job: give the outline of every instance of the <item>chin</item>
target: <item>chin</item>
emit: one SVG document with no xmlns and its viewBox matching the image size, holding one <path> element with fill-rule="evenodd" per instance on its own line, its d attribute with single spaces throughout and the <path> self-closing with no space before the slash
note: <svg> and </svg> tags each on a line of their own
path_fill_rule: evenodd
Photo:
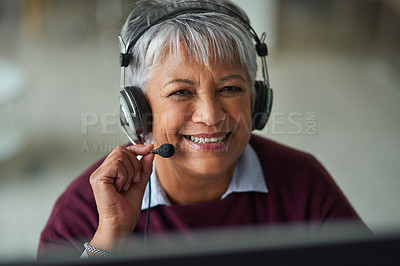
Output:
<svg viewBox="0 0 400 266">
<path fill-rule="evenodd" d="M 180 165 L 188 171 L 193 173 L 195 175 L 204 175 L 204 177 L 219 175 L 225 172 L 237 162 L 237 158 L 232 155 L 232 153 L 208 152 L 189 151 L 176 158 L 176 163 Z"/>
</svg>

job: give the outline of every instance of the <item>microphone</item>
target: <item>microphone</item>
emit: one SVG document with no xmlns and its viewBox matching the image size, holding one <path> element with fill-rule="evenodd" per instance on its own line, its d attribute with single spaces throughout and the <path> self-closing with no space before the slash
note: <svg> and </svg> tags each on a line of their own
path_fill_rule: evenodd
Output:
<svg viewBox="0 0 400 266">
<path fill-rule="evenodd" d="M 151 153 L 160 155 L 161 156 L 165 158 L 167 158 L 173 156 L 175 152 L 175 148 L 172 144 L 168 143 L 164 143 L 166 144 L 163 144 L 157 149 L 152 150 Z"/>
</svg>

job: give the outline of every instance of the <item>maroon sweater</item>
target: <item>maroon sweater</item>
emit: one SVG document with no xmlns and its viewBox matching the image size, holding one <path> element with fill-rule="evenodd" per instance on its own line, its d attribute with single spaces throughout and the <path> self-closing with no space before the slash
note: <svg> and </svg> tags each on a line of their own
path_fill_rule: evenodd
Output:
<svg viewBox="0 0 400 266">
<path fill-rule="evenodd" d="M 186 231 L 190 229 L 216 228 L 220 227 L 259 224 L 267 224 L 306 221 L 324 221 L 334 219 L 355 219 L 361 222 L 358 216 L 326 170 L 313 156 L 284 146 L 257 136 L 252 135 L 250 143 L 256 152 L 261 163 L 269 192 L 265 193 L 252 192 L 238 193 L 233 193 L 221 200 L 182 206 L 157 206 L 152 208 L 150 214 L 149 233 L 164 232 L 173 230 Z M 93 165 L 72 182 L 56 202 L 47 224 L 42 232 L 38 250 L 38 258 L 57 255 L 70 254 L 80 256 L 84 250 L 83 243 L 91 240 L 98 226 L 98 215 L 94 198 L 89 182 L 90 175 L 104 160 L 100 160 Z M 144 232 L 146 211 L 143 212 L 133 234 Z"/>
</svg>

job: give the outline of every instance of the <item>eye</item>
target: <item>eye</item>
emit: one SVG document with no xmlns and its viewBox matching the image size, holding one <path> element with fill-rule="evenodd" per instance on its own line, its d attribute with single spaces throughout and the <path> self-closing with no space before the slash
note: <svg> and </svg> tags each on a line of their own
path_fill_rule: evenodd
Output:
<svg viewBox="0 0 400 266">
<path fill-rule="evenodd" d="M 168 97 L 188 97 L 192 95 L 193 93 L 189 90 L 185 89 L 182 89 L 174 91 L 168 95 L 170 96 Z"/>
<path fill-rule="evenodd" d="M 231 95 L 235 95 L 239 93 L 243 92 L 243 89 L 239 87 L 235 86 L 225 86 L 227 87 L 223 87 L 219 92 L 223 94 L 223 95 L 227 95 L 227 96 Z"/>
</svg>

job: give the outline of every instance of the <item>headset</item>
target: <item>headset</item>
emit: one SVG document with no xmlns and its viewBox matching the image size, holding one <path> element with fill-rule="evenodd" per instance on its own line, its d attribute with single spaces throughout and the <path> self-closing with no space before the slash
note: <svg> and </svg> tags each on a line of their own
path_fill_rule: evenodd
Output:
<svg viewBox="0 0 400 266">
<path fill-rule="evenodd" d="M 252 115 L 252 129 L 260 130 L 264 128 L 270 115 L 272 107 L 273 93 L 270 87 L 266 61 L 268 50 L 265 40 L 265 33 L 263 33 L 260 39 L 250 24 L 247 18 L 240 15 L 240 10 L 234 5 L 226 1 L 223 5 L 219 3 L 205 0 L 198 1 L 176 1 L 166 5 L 161 8 L 151 8 L 150 14 L 143 16 L 143 20 L 138 22 L 135 30 L 130 39 L 125 42 L 120 35 L 118 37 L 121 51 L 120 56 L 121 75 L 120 106 L 120 125 L 130 141 L 134 144 L 146 142 L 149 134 L 152 130 L 152 112 L 149 104 L 141 88 L 134 86 L 125 86 L 125 69 L 129 65 L 131 57 L 131 50 L 143 34 L 152 27 L 169 19 L 177 17 L 182 14 L 193 13 L 197 13 L 214 12 L 231 16 L 241 23 L 251 34 L 255 43 L 256 52 L 261 59 L 262 65 L 262 73 L 264 80 L 255 81 L 255 91 L 256 95 Z"/>
</svg>

